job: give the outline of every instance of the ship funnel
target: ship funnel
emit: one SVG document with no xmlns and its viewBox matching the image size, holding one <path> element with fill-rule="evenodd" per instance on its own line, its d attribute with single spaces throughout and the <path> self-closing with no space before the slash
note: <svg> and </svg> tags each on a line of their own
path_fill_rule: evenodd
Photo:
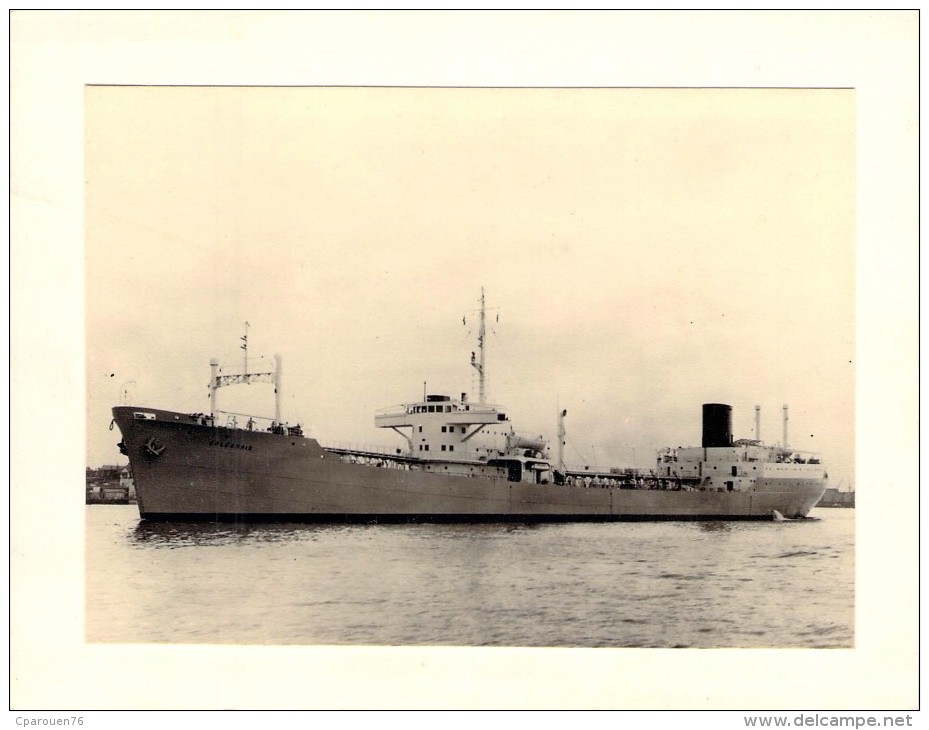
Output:
<svg viewBox="0 0 929 730">
<path fill-rule="evenodd" d="M 726 447 L 732 446 L 732 426 L 731 405 L 711 403 L 703 405 L 703 427 L 702 444 L 703 448 Z"/>
<path fill-rule="evenodd" d="M 755 405 L 755 439 L 759 441 L 761 440 L 760 430 L 761 426 L 760 415 L 761 409 L 760 405 Z"/>
</svg>

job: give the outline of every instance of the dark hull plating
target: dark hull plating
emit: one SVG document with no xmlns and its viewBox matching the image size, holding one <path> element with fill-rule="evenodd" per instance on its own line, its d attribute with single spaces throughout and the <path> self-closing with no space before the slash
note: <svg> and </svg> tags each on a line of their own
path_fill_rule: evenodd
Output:
<svg viewBox="0 0 929 730">
<path fill-rule="evenodd" d="M 547 514 L 543 515 L 525 514 L 488 514 L 484 515 L 440 514 L 322 514 L 318 513 L 296 514 L 226 514 L 206 515 L 183 513 L 145 513 L 144 519 L 171 522 L 200 522 L 206 520 L 225 523 L 315 523 L 376 524 L 430 524 L 453 523 L 475 524 L 494 523 L 514 523 L 518 524 L 537 523 L 595 522 L 718 521 L 744 520 L 771 521 L 772 515 L 696 515 L 692 514 L 674 515 L 607 515 Z"/>
<path fill-rule="evenodd" d="M 161 410 L 120 406 L 113 409 L 134 474 L 140 514 L 145 519 L 172 520 L 346 522 L 496 522 L 771 519 L 775 510 L 786 517 L 804 517 L 820 498 L 826 486 L 822 479 L 761 479 L 751 491 L 729 492 L 599 488 L 508 481 L 505 476 L 454 476 L 435 471 L 395 469 L 346 462 L 310 438 L 204 425 L 190 415 Z M 149 415 L 141 419 L 133 416 L 140 411 Z"/>
</svg>

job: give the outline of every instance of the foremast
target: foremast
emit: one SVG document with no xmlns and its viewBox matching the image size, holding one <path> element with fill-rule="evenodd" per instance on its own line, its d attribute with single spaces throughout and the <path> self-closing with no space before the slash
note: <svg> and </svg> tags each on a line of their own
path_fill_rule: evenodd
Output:
<svg viewBox="0 0 929 730">
<path fill-rule="evenodd" d="M 248 324 L 246 321 L 246 334 L 241 338 L 244 344 L 240 347 L 244 352 L 244 372 L 238 374 L 224 375 L 219 374 L 219 360 L 215 358 L 210 358 L 211 376 L 209 387 L 211 416 L 215 417 L 217 413 L 217 392 L 219 388 L 237 384 L 270 383 L 274 384 L 275 405 L 274 425 L 281 425 L 282 359 L 279 354 L 274 355 L 275 367 L 273 371 L 258 373 L 249 373 L 247 350 Z"/>
</svg>

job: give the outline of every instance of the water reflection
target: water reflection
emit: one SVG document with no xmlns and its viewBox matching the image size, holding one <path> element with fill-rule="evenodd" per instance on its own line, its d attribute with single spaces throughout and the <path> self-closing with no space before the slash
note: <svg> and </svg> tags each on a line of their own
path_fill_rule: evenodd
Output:
<svg viewBox="0 0 929 730">
<path fill-rule="evenodd" d="M 812 524 L 822 520 L 817 517 L 806 517 L 780 521 L 768 520 L 722 521 L 711 520 L 694 522 L 693 526 L 701 532 L 707 532 L 722 533 L 735 531 L 742 532 L 754 532 L 772 530 L 785 530 L 797 525 Z"/>
<path fill-rule="evenodd" d="M 728 532 L 732 530 L 732 523 L 725 521 L 707 521 L 703 522 L 698 522 L 699 529 L 704 532 Z"/>
<path fill-rule="evenodd" d="M 462 539 L 470 541 L 484 539 L 493 539 L 511 536 L 523 533 L 530 533 L 545 529 L 546 525 L 532 522 L 441 522 L 437 523 L 421 522 L 398 526 L 383 525 L 384 529 L 407 529 L 414 535 L 419 535 L 431 537 L 436 536 L 451 540 Z"/>
<path fill-rule="evenodd" d="M 243 542 L 262 542 L 279 543 L 297 540 L 316 540 L 321 533 L 331 533 L 347 526 L 288 523 L 270 523 L 266 524 L 244 523 L 170 522 L 157 522 L 142 520 L 129 533 L 130 543 L 137 547 L 175 547 L 228 545 Z"/>
<path fill-rule="evenodd" d="M 317 523 L 210 522 L 158 521 L 140 520 L 128 533 L 129 542 L 137 547 L 175 547 L 228 545 L 242 542 L 261 543 L 276 543 L 317 540 L 321 537 L 343 534 L 358 537 L 365 533 L 374 534 L 386 531 L 396 534 L 404 532 L 413 537 L 441 537 L 445 539 L 463 539 L 467 540 L 503 538 L 517 534 L 533 532 L 545 528 L 537 523 L 407 523 L 403 524 Z"/>
</svg>

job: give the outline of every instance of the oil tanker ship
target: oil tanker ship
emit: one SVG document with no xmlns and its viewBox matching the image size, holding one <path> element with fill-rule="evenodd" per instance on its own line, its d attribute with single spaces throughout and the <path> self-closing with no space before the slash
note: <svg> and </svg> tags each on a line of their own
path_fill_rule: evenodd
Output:
<svg viewBox="0 0 929 730">
<path fill-rule="evenodd" d="M 470 359 L 480 378 L 478 399 L 425 393 L 422 400 L 382 410 L 374 415 L 374 425 L 400 434 L 401 448 L 371 450 L 328 446 L 281 420 L 282 369 L 279 356 L 272 372 L 219 375 L 217 359 L 211 360 L 210 413 L 187 413 L 137 406 L 114 406 L 113 419 L 123 436 L 118 446 L 129 459 L 135 480 L 140 518 L 152 520 L 367 522 L 436 522 L 780 519 L 805 517 L 825 492 L 826 474 L 818 455 L 798 453 L 786 447 L 786 406 L 784 446 L 768 446 L 757 440 L 733 440 L 730 405 L 704 403 L 702 446 L 661 449 L 654 470 L 613 470 L 603 473 L 565 467 L 563 456 L 565 411 L 559 412 L 556 456 L 544 438 L 516 433 L 504 407 L 485 403 L 485 309 L 482 291 L 477 352 Z M 260 382 L 275 384 L 275 416 L 267 426 L 258 418 L 225 413 L 217 409 L 217 391 L 224 386 Z"/>
</svg>

